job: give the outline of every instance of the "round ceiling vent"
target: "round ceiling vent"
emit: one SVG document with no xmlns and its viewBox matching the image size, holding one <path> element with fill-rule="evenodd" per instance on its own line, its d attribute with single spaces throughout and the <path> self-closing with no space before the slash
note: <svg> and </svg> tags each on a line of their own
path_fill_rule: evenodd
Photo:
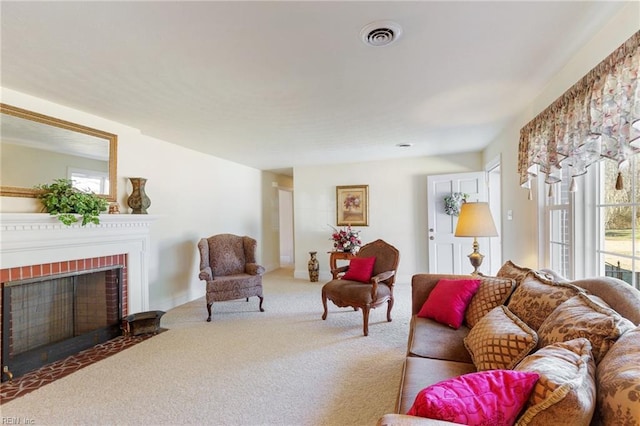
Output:
<svg viewBox="0 0 640 426">
<path fill-rule="evenodd" d="M 376 21 L 365 26 L 361 31 L 361 36 L 364 43 L 371 46 L 378 47 L 389 45 L 398 39 L 402 33 L 402 29 L 399 24 L 391 21 Z"/>
</svg>

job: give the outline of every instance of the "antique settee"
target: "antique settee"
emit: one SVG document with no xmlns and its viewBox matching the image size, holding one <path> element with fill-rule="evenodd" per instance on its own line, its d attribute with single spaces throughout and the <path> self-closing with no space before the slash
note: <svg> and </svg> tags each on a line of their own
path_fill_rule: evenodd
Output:
<svg viewBox="0 0 640 426">
<path fill-rule="evenodd" d="M 412 316 L 406 356 L 395 411 L 380 418 L 378 425 L 434 425 L 462 423 L 467 412 L 455 407 L 466 404 L 471 410 L 479 408 L 475 396 L 448 395 L 451 383 L 459 384 L 462 379 L 503 372 L 513 375 L 519 372 L 537 373 L 539 377 L 531 389 L 521 397 L 522 403 L 513 420 L 516 425 L 640 425 L 640 292 L 621 280 L 605 277 L 569 281 L 548 270 L 534 271 L 507 261 L 494 277 L 476 277 L 456 275 L 419 274 L 412 277 Z M 456 329 L 440 319 L 425 318 L 425 303 L 443 279 L 442 285 L 463 279 L 480 279 L 480 284 L 464 311 L 464 322 Z M 468 417 L 492 415 L 491 401 L 478 404 L 485 413 L 470 413 Z M 503 419 L 491 419 L 485 424 L 500 424 Z M 447 414 L 442 405 L 455 411 Z M 502 403 L 498 391 L 497 406 Z"/>
</svg>

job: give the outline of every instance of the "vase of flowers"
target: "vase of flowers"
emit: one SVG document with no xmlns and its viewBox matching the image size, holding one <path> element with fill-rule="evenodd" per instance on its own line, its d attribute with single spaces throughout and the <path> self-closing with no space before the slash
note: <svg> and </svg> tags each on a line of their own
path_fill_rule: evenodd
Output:
<svg viewBox="0 0 640 426">
<path fill-rule="evenodd" d="M 332 227 L 333 231 L 330 239 L 333 241 L 333 246 L 335 251 L 357 253 L 362 243 L 359 236 L 359 231 L 355 231 L 349 226 L 345 227 L 347 228 L 339 229 Z"/>
</svg>

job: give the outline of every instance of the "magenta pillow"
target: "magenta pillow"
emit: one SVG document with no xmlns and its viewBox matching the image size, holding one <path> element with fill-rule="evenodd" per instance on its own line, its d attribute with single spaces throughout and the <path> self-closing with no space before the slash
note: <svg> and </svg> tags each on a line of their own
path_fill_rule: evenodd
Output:
<svg viewBox="0 0 640 426">
<path fill-rule="evenodd" d="M 481 281 L 476 279 L 462 279 L 458 280 L 440 279 L 429 295 L 419 312 L 417 316 L 424 318 L 429 318 L 458 330 L 462 324 L 466 310 L 472 298 L 478 290 Z"/>
<path fill-rule="evenodd" d="M 481 372 L 467 374 L 432 385 L 420 391 L 407 414 L 433 419 L 442 420 L 468 425 L 490 425 L 494 426 L 513 425 L 519 413 L 527 401 L 539 377 L 539 373 L 508 370 L 490 370 Z"/>
<path fill-rule="evenodd" d="M 342 279 L 356 281 L 365 283 L 369 283 L 372 276 L 374 266 L 376 258 L 374 257 L 355 257 L 350 260 L 348 271 L 342 276 Z"/>
</svg>

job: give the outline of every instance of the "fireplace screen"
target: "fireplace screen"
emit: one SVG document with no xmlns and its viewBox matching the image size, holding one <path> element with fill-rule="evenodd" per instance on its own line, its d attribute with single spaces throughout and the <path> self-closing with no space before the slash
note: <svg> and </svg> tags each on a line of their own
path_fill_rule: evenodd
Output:
<svg viewBox="0 0 640 426">
<path fill-rule="evenodd" d="M 60 275 L 41 278 L 37 281 L 29 280 L 5 283 L 3 290 L 2 364 L 15 376 L 20 375 L 46 364 L 108 340 L 121 334 L 120 321 L 122 314 L 121 268 L 103 270 L 95 270 L 77 275 Z"/>
</svg>

